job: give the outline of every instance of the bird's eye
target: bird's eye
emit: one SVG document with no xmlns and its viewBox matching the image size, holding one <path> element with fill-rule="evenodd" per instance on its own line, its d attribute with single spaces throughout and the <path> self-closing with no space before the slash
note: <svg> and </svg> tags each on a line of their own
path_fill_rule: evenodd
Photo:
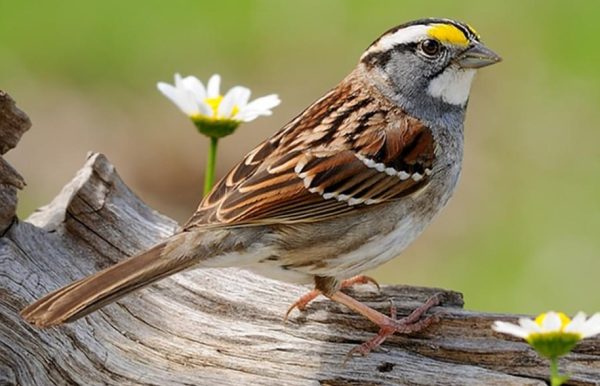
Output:
<svg viewBox="0 0 600 386">
<path fill-rule="evenodd" d="M 434 56 L 438 55 L 441 50 L 441 46 L 439 42 L 437 40 L 431 39 L 426 39 L 421 42 L 419 46 L 420 50 L 426 55 L 430 57 L 434 57 Z"/>
</svg>

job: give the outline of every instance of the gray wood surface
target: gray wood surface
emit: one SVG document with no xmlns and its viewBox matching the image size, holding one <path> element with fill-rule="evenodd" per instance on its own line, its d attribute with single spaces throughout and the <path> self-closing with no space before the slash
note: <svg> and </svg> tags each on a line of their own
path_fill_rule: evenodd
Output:
<svg viewBox="0 0 600 386">
<path fill-rule="evenodd" d="M 31 125 L 30 121 L 26 114 L 17 108 L 15 103 L 9 95 L 0 90 L 0 236 L 7 229 L 12 222 L 17 205 L 17 190 L 24 188 L 25 184 L 24 180 L 14 168 L 9 163 L 5 161 L 2 155 L 16 146 L 23 133 L 29 129 Z"/>
<path fill-rule="evenodd" d="M 462 294 L 446 291 L 446 303 L 433 311 L 443 313 L 442 322 L 415 336 L 394 336 L 385 343 L 382 350 L 344 362 L 347 351 L 376 333 L 376 327 L 362 317 L 324 299 L 316 300 L 304 313 L 294 312 L 286 325 L 282 320 L 285 310 L 306 288 L 269 280 L 238 269 L 193 270 L 166 279 L 70 325 L 44 330 L 31 327 L 20 319 L 18 311 L 31 301 L 52 290 L 116 262 L 170 235 L 178 227 L 175 222 L 148 207 L 124 184 L 114 168 L 102 154 L 90 153 L 84 166 L 54 200 L 24 221 L 15 220 L 16 189 L 24 187 L 22 177 L 0 157 L 0 224 L 5 224 L 0 243 L 0 385 L 125 384 L 162 385 L 543 385 L 548 372 L 547 364 L 522 342 L 496 334 L 489 328 L 494 319 L 513 320 L 518 316 L 480 313 L 462 310 Z M 357 298 L 384 312 L 392 298 L 403 316 L 438 289 L 385 285 L 380 293 L 370 286 L 362 286 L 350 291 Z M 562 369 L 572 374 L 572 385 L 600 385 L 600 339 L 589 339 L 561 362 Z M 29 121 L 8 96 L 0 92 L 0 149 L 9 150 L 29 126 Z M 49 165 L 31 155 L 33 162 Z"/>
</svg>

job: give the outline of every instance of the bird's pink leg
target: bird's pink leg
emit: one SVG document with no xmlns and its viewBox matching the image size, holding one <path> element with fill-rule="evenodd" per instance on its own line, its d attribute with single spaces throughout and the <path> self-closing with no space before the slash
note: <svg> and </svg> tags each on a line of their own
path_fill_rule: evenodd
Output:
<svg viewBox="0 0 600 386">
<path fill-rule="evenodd" d="M 286 322 L 288 318 L 290 313 L 296 308 L 301 311 L 305 310 L 307 305 L 321 294 L 321 290 L 315 289 L 302 296 L 295 302 L 289 307 L 284 317 L 284 322 Z M 374 284 L 379 291 L 380 287 L 379 284 L 372 278 L 368 276 L 364 275 L 359 275 L 343 281 L 340 286 L 340 289 L 347 288 L 352 286 L 356 284 L 366 284 L 370 283 Z"/>
<path fill-rule="evenodd" d="M 430 298 L 406 317 L 401 319 L 396 319 L 396 308 L 392 303 L 391 310 L 391 318 L 375 310 L 347 295 L 339 291 L 328 297 L 332 300 L 344 305 L 367 318 L 380 327 L 380 330 L 377 335 L 349 352 L 349 356 L 356 354 L 366 356 L 374 349 L 381 345 L 387 338 L 395 333 L 408 334 L 418 332 L 439 321 L 439 316 L 433 315 L 420 319 L 430 309 L 440 304 L 441 299 L 441 295 L 435 295 Z"/>
</svg>

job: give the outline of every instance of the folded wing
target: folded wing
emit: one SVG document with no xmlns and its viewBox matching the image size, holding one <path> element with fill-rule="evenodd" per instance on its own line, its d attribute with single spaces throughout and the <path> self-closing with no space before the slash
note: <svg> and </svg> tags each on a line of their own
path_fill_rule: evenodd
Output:
<svg viewBox="0 0 600 386">
<path fill-rule="evenodd" d="M 435 157 L 435 142 L 430 130 L 418 120 L 409 117 L 395 106 L 385 105 L 363 88 L 345 89 L 343 85 L 331 92 L 299 116 L 281 131 L 255 149 L 226 176 L 216 186 L 184 228 L 212 225 L 247 225 L 320 221 L 391 200 L 398 199 L 427 185 L 434 167 Z"/>
</svg>

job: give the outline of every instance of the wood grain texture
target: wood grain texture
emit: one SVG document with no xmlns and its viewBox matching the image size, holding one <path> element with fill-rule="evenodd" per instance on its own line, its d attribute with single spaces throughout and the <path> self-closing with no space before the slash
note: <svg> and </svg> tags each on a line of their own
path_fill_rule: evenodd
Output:
<svg viewBox="0 0 600 386">
<path fill-rule="evenodd" d="M 73 324 L 45 330 L 36 329 L 21 320 L 17 312 L 33 300 L 50 291 L 109 265 L 151 245 L 175 231 L 177 224 L 144 204 L 122 181 L 111 164 L 101 154 L 89 154 L 85 165 L 55 199 L 26 220 L 13 222 L 0 241 L 0 385 L 125 384 L 161 385 L 543 385 L 548 365 L 536 356 L 525 343 L 498 335 L 489 328 L 495 319 L 515 320 L 516 316 L 478 313 L 462 310 L 462 295 L 446 290 L 447 302 L 433 312 L 444 312 L 441 323 L 423 333 L 409 337 L 396 336 L 387 340 L 383 350 L 343 363 L 346 353 L 355 345 L 369 338 L 377 330 L 370 322 L 344 308 L 323 299 L 313 302 L 304 313 L 293 312 L 287 325 L 282 321 L 285 310 L 306 288 L 269 280 L 238 269 L 193 270 L 165 279 Z M 351 291 L 357 298 L 384 312 L 392 298 L 403 316 L 438 289 L 385 285 L 380 293 L 368 285 Z M 600 384 L 600 339 L 589 339 L 561 362 L 562 369 L 573 376 L 571 384 L 582 385 Z M 7 177 L 5 168 L 0 168 L 0 180 Z"/>
<path fill-rule="evenodd" d="M 29 129 L 31 125 L 30 119 L 23 111 L 16 107 L 14 100 L 6 93 L 0 89 L 0 154 L 4 154 L 17 145 L 23 133 Z"/>
<path fill-rule="evenodd" d="M 14 168 L 9 163 L 5 161 L 2 155 L 16 146 L 23 133 L 29 129 L 31 125 L 29 118 L 26 114 L 16 107 L 14 100 L 6 93 L 0 90 L 0 235 L 8 228 L 13 221 L 17 205 L 17 191 L 25 186 L 24 180 Z"/>
</svg>

